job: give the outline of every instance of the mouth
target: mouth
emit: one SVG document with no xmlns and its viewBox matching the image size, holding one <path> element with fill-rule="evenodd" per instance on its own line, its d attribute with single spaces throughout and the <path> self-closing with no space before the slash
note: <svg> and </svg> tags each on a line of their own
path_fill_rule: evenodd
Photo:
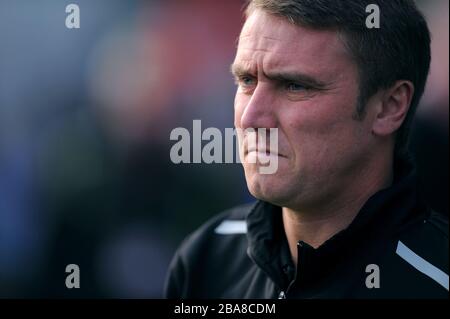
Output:
<svg viewBox="0 0 450 319">
<path fill-rule="evenodd" d="M 286 158 L 286 156 L 278 152 L 279 151 L 271 150 L 267 149 L 267 150 L 260 151 L 256 148 L 248 148 L 250 149 L 246 149 L 244 155 L 254 154 L 255 155 L 268 157 L 271 156 L 275 156 L 282 157 Z"/>
</svg>

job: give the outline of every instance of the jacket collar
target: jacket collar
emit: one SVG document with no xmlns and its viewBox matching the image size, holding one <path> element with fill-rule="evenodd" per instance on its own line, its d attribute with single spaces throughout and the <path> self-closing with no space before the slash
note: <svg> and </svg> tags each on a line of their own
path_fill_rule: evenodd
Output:
<svg viewBox="0 0 450 319">
<path fill-rule="evenodd" d="M 379 238 L 388 238 L 398 233 L 411 222 L 424 217 L 425 207 L 418 195 L 414 168 L 410 160 L 404 159 L 395 161 L 394 168 L 395 173 L 393 183 L 389 188 L 381 190 L 369 198 L 350 225 L 345 229 L 339 232 L 316 249 L 306 245 L 316 261 L 322 265 L 321 267 L 311 267 L 315 272 L 323 270 L 323 265 L 332 265 L 337 263 L 343 249 L 347 250 L 370 239 L 375 241 Z M 273 281 L 281 286 L 286 287 L 292 278 L 293 266 L 286 237 L 284 231 L 281 214 L 281 207 L 262 201 L 257 201 L 247 216 L 247 235 L 249 244 L 248 255 Z"/>
</svg>

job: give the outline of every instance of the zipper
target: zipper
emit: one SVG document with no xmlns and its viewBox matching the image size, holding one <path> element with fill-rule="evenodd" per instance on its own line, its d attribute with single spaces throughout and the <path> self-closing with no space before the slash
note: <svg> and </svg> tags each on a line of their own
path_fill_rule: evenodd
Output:
<svg viewBox="0 0 450 319">
<path fill-rule="evenodd" d="M 287 299 L 287 295 L 293 285 L 297 280 L 298 275 L 299 277 L 298 268 L 298 263 L 300 259 L 301 255 L 303 258 L 301 258 L 303 263 L 305 262 L 304 253 L 304 242 L 300 241 L 297 244 L 298 259 L 296 272 L 294 278 L 289 284 L 286 290 L 281 289 L 279 294 L 278 295 L 278 299 Z"/>
<path fill-rule="evenodd" d="M 286 290 L 281 289 L 281 290 L 278 296 L 278 299 L 287 299 L 287 294 L 294 283 L 295 283 L 296 279 L 294 278 L 295 279 L 291 281 Z"/>
</svg>

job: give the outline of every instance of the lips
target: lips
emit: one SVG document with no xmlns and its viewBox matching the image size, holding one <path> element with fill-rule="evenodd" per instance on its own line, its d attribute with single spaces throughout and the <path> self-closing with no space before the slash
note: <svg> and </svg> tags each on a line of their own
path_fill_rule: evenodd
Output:
<svg viewBox="0 0 450 319">
<path fill-rule="evenodd" d="M 273 156 L 286 157 L 286 156 L 282 154 L 277 151 L 273 150 L 267 150 L 267 148 L 264 152 L 262 151 L 258 151 L 258 148 L 256 147 L 253 147 L 246 149 L 245 154 L 246 155 L 253 152 L 264 155 L 269 156 Z"/>
</svg>

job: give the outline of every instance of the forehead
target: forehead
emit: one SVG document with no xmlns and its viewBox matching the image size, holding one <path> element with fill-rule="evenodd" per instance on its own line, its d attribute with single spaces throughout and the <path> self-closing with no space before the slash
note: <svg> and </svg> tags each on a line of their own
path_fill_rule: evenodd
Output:
<svg viewBox="0 0 450 319">
<path fill-rule="evenodd" d="M 240 61 L 245 64 L 258 63 L 260 62 L 267 66 L 274 68 L 292 68 L 296 66 L 307 72 L 314 73 L 320 73 L 326 69 L 330 71 L 335 70 L 341 64 L 353 63 L 340 35 L 337 31 L 331 30 L 320 30 L 303 27 L 290 23 L 287 19 L 269 14 L 261 10 L 257 9 L 249 16 L 244 25 L 239 38 L 239 43 L 236 58 L 236 62 Z"/>
</svg>

